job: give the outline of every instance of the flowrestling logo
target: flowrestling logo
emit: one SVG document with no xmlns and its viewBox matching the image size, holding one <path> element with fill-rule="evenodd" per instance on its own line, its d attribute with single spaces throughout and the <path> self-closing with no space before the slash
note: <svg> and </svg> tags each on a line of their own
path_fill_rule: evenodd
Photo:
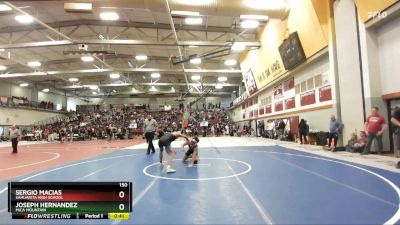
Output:
<svg viewBox="0 0 400 225">
<path fill-rule="evenodd" d="M 388 16 L 387 12 L 383 11 L 384 12 L 378 12 L 374 11 L 372 12 L 368 12 L 368 19 L 377 18 L 386 18 Z"/>
</svg>

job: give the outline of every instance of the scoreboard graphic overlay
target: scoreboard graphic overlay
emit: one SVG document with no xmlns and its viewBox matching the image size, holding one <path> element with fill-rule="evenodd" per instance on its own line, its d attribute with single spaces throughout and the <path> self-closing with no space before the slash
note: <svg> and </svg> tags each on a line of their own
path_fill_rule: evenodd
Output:
<svg viewBox="0 0 400 225">
<path fill-rule="evenodd" d="M 12 219 L 117 219 L 128 219 L 132 209 L 132 182 L 8 182 L 8 195 L 9 193 L 8 210 L 12 215 Z"/>
</svg>

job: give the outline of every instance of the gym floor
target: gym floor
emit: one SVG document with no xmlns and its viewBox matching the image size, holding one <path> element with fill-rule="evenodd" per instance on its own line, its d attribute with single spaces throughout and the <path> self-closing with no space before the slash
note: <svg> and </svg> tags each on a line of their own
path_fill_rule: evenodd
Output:
<svg viewBox="0 0 400 225">
<path fill-rule="evenodd" d="M 181 141 L 176 141 L 173 145 L 178 151 L 173 165 L 177 172 L 173 174 L 166 174 L 158 162 L 158 152 L 153 155 L 145 155 L 145 144 L 142 140 L 106 142 L 101 141 L 45 144 L 22 146 L 18 155 L 11 155 L 10 148 L 0 148 L 1 158 L 0 179 L 0 224 L 164 224 L 385 224 L 400 224 L 399 198 L 400 194 L 400 177 L 398 172 L 353 162 L 358 160 L 362 163 L 365 158 L 339 159 L 332 153 L 321 154 L 308 150 L 299 150 L 260 138 L 212 137 L 200 139 L 200 161 L 198 167 L 189 167 L 181 161 L 184 152 L 179 146 Z M 32 220 L 28 221 L 12 220 L 7 211 L 7 185 L 8 181 L 133 181 L 133 211 L 129 220 L 124 221 L 96 220 Z M 6 164 L 5 160 L 13 160 Z"/>
</svg>

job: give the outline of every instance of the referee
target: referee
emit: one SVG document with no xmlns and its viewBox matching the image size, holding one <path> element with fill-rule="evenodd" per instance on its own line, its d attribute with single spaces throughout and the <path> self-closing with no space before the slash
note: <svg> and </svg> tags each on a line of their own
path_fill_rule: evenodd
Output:
<svg viewBox="0 0 400 225">
<path fill-rule="evenodd" d="M 10 128 L 10 137 L 12 144 L 13 152 L 11 152 L 15 154 L 18 153 L 17 147 L 18 145 L 18 141 L 19 141 L 21 137 L 21 133 L 19 129 L 17 129 L 15 125 L 12 125 Z"/>
<path fill-rule="evenodd" d="M 147 142 L 148 144 L 147 153 L 146 153 L 147 155 L 150 154 L 150 150 L 152 150 L 153 155 L 155 153 L 155 149 L 152 141 L 153 141 L 156 129 L 158 125 L 156 121 L 156 120 L 153 119 L 151 115 L 148 115 L 148 118 L 145 120 L 144 125 L 144 131 L 143 131 Z"/>
</svg>

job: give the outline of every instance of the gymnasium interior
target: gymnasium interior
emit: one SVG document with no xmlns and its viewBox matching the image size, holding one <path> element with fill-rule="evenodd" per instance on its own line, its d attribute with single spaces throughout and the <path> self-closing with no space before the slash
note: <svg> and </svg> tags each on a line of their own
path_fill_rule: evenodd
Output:
<svg viewBox="0 0 400 225">
<path fill-rule="evenodd" d="M 0 224 L 8 225 L 31 224 L 142 224 L 220 224 L 400 224 L 400 0 L 88 0 L 36 1 L 0 1 Z"/>
</svg>

